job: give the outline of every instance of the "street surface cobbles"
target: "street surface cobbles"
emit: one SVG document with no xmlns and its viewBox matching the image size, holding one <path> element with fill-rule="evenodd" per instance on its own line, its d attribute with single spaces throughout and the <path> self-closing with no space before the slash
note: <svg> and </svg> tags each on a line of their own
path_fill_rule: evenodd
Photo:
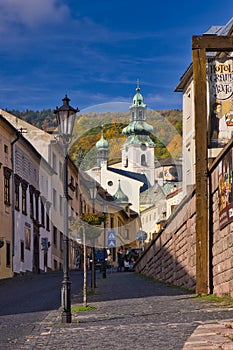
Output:
<svg viewBox="0 0 233 350">
<path fill-rule="evenodd" d="M 46 350 L 65 349 L 98 350 L 102 349 L 115 350 L 141 349 L 150 350 L 196 350 L 206 349 L 210 350 L 217 349 L 233 349 L 232 343 L 233 308 L 208 301 L 174 287 L 161 283 L 142 278 L 132 272 L 107 274 L 107 279 L 97 278 L 96 294 L 88 297 L 88 305 L 96 306 L 95 310 L 72 312 L 72 324 L 61 324 L 60 310 L 53 310 L 41 321 L 35 324 L 30 334 L 26 338 L 17 341 L 11 345 L 11 349 L 24 350 L 37 350 L 41 349 Z M 76 295 L 72 302 L 72 306 L 81 305 L 82 301 L 82 295 Z"/>
</svg>

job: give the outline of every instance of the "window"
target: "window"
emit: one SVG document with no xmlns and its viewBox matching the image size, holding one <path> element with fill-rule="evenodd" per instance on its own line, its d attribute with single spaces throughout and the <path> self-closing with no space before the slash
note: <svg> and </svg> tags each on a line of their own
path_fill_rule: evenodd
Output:
<svg viewBox="0 0 233 350">
<path fill-rule="evenodd" d="M 53 206 L 56 210 L 57 204 L 57 193 L 55 189 L 53 189 Z"/>
<path fill-rule="evenodd" d="M 31 246 L 31 231 L 29 227 L 25 227 L 25 249 L 30 250 Z"/>
<path fill-rule="evenodd" d="M 34 194 L 33 196 L 34 192 L 34 188 L 31 184 L 29 187 L 30 206 L 30 216 L 33 220 L 34 216 Z"/>
<path fill-rule="evenodd" d="M 54 246 L 57 246 L 57 229 L 54 225 L 53 227 L 53 242 Z"/>
<path fill-rule="evenodd" d="M 44 228 L 45 224 L 45 209 L 43 200 L 41 198 L 41 224 Z"/>
<path fill-rule="evenodd" d="M 11 249 L 10 242 L 6 242 L 6 267 L 10 267 L 11 263 Z"/>
<path fill-rule="evenodd" d="M 59 196 L 60 200 L 59 200 L 60 214 L 64 213 L 63 212 L 63 198 L 60 194 L 60 198 Z"/>
<path fill-rule="evenodd" d="M 146 157 L 143 153 L 143 155 L 141 155 L 141 165 L 146 166 Z"/>
<path fill-rule="evenodd" d="M 20 258 L 21 262 L 24 262 L 24 242 L 22 241 L 20 241 Z"/>
<path fill-rule="evenodd" d="M 142 143 L 140 147 L 141 149 L 141 150 L 145 151 L 147 148 L 146 144 L 144 143 Z"/>
<path fill-rule="evenodd" d="M 40 193 L 41 192 L 37 191 L 35 193 L 35 216 L 38 223 L 39 221 L 39 197 Z"/>
<path fill-rule="evenodd" d="M 60 250 L 63 251 L 63 234 L 64 233 L 60 232 Z"/>
<path fill-rule="evenodd" d="M 16 174 L 15 176 L 15 208 L 16 210 L 20 210 L 19 205 L 19 193 L 20 179 Z"/>
<path fill-rule="evenodd" d="M 6 205 L 10 205 L 10 182 L 11 170 L 9 168 L 5 167 L 4 168 L 4 202 Z"/>
<path fill-rule="evenodd" d="M 52 166 L 55 171 L 57 170 L 57 160 L 56 155 L 54 152 L 52 155 Z"/>
<path fill-rule="evenodd" d="M 8 205 L 10 205 L 10 182 L 9 178 L 5 177 L 4 180 L 4 203 Z"/>
<path fill-rule="evenodd" d="M 8 145 L 4 144 L 4 153 L 8 154 Z"/>
<path fill-rule="evenodd" d="M 50 220 L 49 215 L 50 205 L 51 204 L 47 203 L 46 208 L 46 230 L 49 231 L 50 231 Z"/>
<path fill-rule="evenodd" d="M 26 215 L 27 213 L 27 191 L 28 183 L 24 181 L 22 183 L 22 213 Z"/>
<path fill-rule="evenodd" d="M 79 200 L 80 206 L 79 210 L 80 208 L 79 213 L 79 214 L 83 214 L 83 201 L 81 193 L 80 195 L 80 199 Z"/>
</svg>

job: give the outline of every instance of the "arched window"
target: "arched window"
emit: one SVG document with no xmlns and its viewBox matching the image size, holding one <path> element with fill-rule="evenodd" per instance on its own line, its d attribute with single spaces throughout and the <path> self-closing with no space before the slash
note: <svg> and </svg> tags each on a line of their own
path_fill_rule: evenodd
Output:
<svg viewBox="0 0 233 350">
<path fill-rule="evenodd" d="M 141 165 L 146 166 L 146 158 L 145 154 L 142 154 L 141 157 Z"/>
</svg>

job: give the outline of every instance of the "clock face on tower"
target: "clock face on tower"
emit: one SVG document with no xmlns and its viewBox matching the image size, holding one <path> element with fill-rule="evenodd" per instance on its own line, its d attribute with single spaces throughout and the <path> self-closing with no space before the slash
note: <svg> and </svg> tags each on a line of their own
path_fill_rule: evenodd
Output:
<svg viewBox="0 0 233 350">
<path fill-rule="evenodd" d="M 146 144 L 144 143 L 142 143 L 140 147 L 142 151 L 145 151 L 147 148 Z"/>
</svg>

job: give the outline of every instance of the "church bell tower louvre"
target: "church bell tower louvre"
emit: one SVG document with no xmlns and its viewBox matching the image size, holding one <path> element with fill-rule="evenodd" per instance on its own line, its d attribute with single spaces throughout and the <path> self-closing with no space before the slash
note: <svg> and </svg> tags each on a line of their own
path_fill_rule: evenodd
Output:
<svg viewBox="0 0 233 350">
<path fill-rule="evenodd" d="M 136 93 L 133 98 L 132 104 L 130 107 L 130 121 L 129 125 L 124 128 L 121 132 L 127 137 L 122 147 L 122 169 L 137 173 L 145 174 L 150 185 L 153 186 L 155 180 L 154 151 L 155 145 L 150 136 L 153 131 L 153 126 L 149 125 L 146 121 L 146 110 L 147 106 L 144 102 L 143 97 L 140 91 L 139 80 L 137 83 Z"/>
</svg>

